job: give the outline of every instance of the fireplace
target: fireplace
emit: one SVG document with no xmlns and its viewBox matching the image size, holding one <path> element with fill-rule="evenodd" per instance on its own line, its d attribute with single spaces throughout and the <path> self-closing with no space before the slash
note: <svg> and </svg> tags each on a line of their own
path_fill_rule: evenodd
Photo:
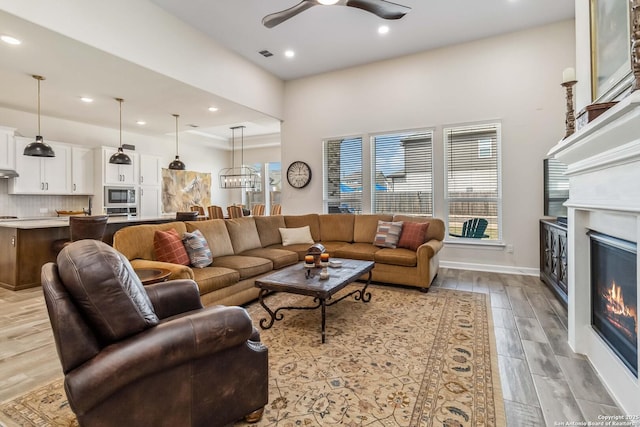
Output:
<svg viewBox="0 0 640 427">
<path fill-rule="evenodd" d="M 591 324 L 595 331 L 607 344 L 633 374 L 637 378 L 638 372 L 637 295 L 637 247 L 635 243 L 613 237 L 608 235 L 590 231 L 591 285 Z"/>
</svg>

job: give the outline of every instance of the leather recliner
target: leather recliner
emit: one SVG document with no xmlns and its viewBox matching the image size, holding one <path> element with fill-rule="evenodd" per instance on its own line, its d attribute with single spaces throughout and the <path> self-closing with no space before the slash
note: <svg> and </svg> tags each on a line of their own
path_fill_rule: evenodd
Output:
<svg viewBox="0 0 640 427">
<path fill-rule="evenodd" d="M 185 279 L 165 282 L 143 287 L 126 257 L 105 243 L 94 240 L 80 240 L 61 250 L 56 263 L 47 263 L 42 268 L 42 284 L 57 350 L 65 377 L 64 384 L 69 404 L 81 426 L 223 426 L 243 418 L 249 421 L 258 421 L 268 400 L 268 353 L 245 310 L 240 307 L 215 306 L 203 308 L 195 282 Z"/>
</svg>

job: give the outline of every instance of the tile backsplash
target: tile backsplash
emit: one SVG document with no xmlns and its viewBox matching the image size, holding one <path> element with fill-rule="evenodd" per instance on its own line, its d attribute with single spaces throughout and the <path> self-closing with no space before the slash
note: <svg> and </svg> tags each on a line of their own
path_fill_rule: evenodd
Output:
<svg viewBox="0 0 640 427">
<path fill-rule="evenodd" d="M 8 185 L 9 179 L 0 179 L 0 216 L 16 216 L 20 218 L 43 217 L 53 217 L 57 216 L 56 210 L 79 211 L 88 207 L 89 196 L 45 195 L 16 195 L 8 194 Z"/>
</svg>

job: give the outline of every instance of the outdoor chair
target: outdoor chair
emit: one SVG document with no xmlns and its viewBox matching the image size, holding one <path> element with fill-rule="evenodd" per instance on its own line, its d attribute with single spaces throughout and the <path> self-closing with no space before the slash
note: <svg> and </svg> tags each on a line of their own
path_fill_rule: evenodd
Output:
<svg viewBox="0 0 640 427">
<path fill-rule="evenodd" d="M 484 233 L 488 225 L 488 221 L 483 218 L 473 218 L 464 222 L 462 228 L 462 233 L 460 234 L 449 233 L 450 236 L 464 238 L 474 238 L 478 239 L 491 237 Z"/>
</svg>

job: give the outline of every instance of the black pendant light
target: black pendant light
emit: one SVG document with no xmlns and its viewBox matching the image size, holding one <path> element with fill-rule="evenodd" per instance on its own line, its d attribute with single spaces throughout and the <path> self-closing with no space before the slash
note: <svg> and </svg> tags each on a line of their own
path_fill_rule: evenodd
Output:
<svg viewBox="0 0 640 427">
<path fill-rule="evenodd" d="M 125 101 L 121 98 L 114 98 L 119 102 L 120 110 L 120 129 L 119 127 L 120 135 L 120 144 L 117 152 L 110 157 L 109 163 L 113 164 L 130 165 L 132 164 L 131 158 L 123 151 L 122 142 L 122 102 Z"/>
<path fill-rule="evenodd" d="M 33 78 L 37 80 L 38 94 L 37 114 L 38 118 L 38 134 L 35 141 L 28 144 L 25 148 L 23 153 L 25 156 L 42 157 L 55 157 L 55 153 L 51 147 L 45 143 L 41 135 L 40 128 L 40 81 L 45 79 L 44 77 L 37 75 L 32 75 Z"/>
<path fill-rule="evenodd" d="M 176 126 L 176 153 L 175 160 L 172 161 L 169 165 L 169 169 L 174 170 L 185 170 L 185 164 L 180 160 L 178 146 L 179 146 L 178 141 L 178 121 L 179 115 L 177 114 L 172 114 L 175 118 Z"/>
</svg>

